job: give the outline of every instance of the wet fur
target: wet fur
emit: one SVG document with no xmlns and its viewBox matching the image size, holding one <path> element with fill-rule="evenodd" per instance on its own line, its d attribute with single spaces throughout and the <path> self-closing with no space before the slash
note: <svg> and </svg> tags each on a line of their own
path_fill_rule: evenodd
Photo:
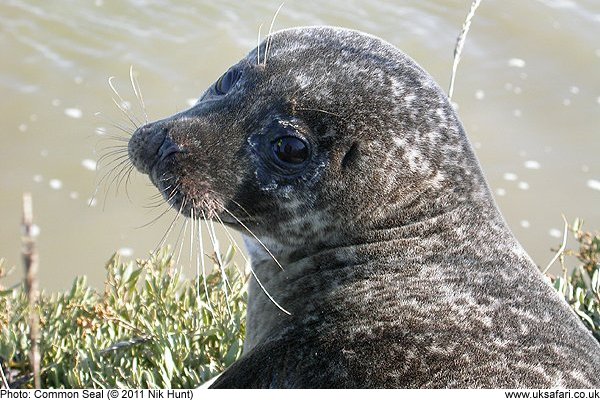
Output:
<svg viewBox="0 0 600 400">
<path fill-rule="evenodd" d="M 510 232 L 495 204 L 468 139 L 445 94 L 419 66 L 393 46 L 373 36 L 338 28 L 317 27 L 285 30 L 270 35 L 268 56 L 263 42 L 259 52 L 269 58 L 258 64 L 256 48 L 235 67 L 243 69 L 242 77 L 230 94 L 214 99 L 209 90 L 192 109 L 138 129 L 129 145 L 132 162 L 162 190 L 170 184 L 169 203 L 187 215 L 219 215 L 225 223 L 244 231 L 230 215 L 235 214 L 268 248 L 285 268 L 281 270 L 254 237 L 245 235 L 254 271 L 273 298 L 292 315 L 280 311 L 252 279 L 250 284 L 245 352 L 211 387 L 360 387 L 600 387 L 600 345 L 548 283 Z M 313 154 L 305 170 L 293 176 L 274 170 L 266 158 L 263 143 L 281 121 L 290 122 L 312 144 Z M 158 131 L 178 145 L 181 151 L 161 162 L 156 161 Z"/>
</svg>

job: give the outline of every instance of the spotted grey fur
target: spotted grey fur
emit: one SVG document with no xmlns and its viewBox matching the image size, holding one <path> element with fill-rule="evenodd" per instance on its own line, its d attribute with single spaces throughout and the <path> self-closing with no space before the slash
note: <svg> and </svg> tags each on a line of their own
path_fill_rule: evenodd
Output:
<svg viewBox="0 0 600 400">
<path fill-rule="evenodd" d="M 265 42 L 236 65 L 242 76 L 229 93 L 216 97 L 212 88 L 191 109 L 139 129 L 130 141 L 130 157 L 140 171 L 147 173 L 173 206 L 188 215 L 218 217 L 243 231 L 232 213 L 258 236 L 285 268 L 281 270 L 254 237 L 246 236 L 254 270 L 271 296 L 292 314 L 287 316 L 270 301 L 253 279 L 250 283 L 244 356 L 227 370 L 211 387 L 301 388 L 306 387 L 385 387 L 432 388 L 487 387 L 600 387 L 600 345 L 553 289 L 515 239 L 498 210 L 462 126 L 444 93 L 426 72 L 396 48 L 376 37 L 350 30 L 325 27 L 287 29 L 269 36 L 269 51 L 265 60 Z M 265 148 L 260 145 L 279 124 L 290 124 L 311 144 L 311 158 L 301 173 L 291 176 L 274 171 L 265 160 Z"/>
</svg>

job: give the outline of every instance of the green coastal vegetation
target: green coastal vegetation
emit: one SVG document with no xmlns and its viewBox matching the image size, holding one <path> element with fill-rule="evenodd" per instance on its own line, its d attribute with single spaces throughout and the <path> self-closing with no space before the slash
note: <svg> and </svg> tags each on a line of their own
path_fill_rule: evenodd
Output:
<svg viewBox="0 0 600 400">
<path fill-rule="evenodd" d="M 216 263 L 212 273 L 202 279 L 185 277 L 179 268 L 175 267 L 168 248 L 147 259 L 124 262 L 115 254 L 106 265 L 106 278 L 103 290 L 97 290 L 87 285 L 85 277 L 76 277 L 69 292 L 41 293 L 38 304 L 34 306 L 39 318 L 40 387 L 45 388 L 194 388 L 221 372 L 241 355 L 245 326 L 246 288 L 247 277 L 231 262 L 235 251 L 231 247 L 221 260 L 223 267 Z M 25 285 L 21 284 L 17 287 L 0 290 L 0 362 L 10 387 L 33 388 L 33 378 L 30 356 L 30 307 Z M 5 275 L 5 266 L 0 263 L 0 274 Z"/>
<path fill-rule="evenodd" d="M 88 287 L 85 277 L 76 278 L 68 292 L 42 293 L 33 310 L 39 315 L 40 386 L 44 388 L 194 388 L 214 377 L 235 361 L 241 354 L 245 330 L 246 284 L 248 278 L 233 262 L 234 248 L 230 247 L 221 259 L 214 257 L 214 270 L 205 279 L 185 277 L 175 264 L 167 248 L 148 259 L 124 262 L 115 254 L 106 265 L 106 279 L 103 291 Z M 556 260 L 564 267 L 558 276 L 548 275 L 548 279 L 600 342 L 600 234 L 584 231 L 578 219 L 567 230 L 577 245 L 573 248 L 558 248 Z M 5 379 L 12 387 L 33 388 L 33 377 L 30 359 L 31 342 L 29 317 L 31 309 L 25 287 L 22 283 L 16 287 L 0 289 L 0 361 Z M 6 276 L 6 266 L 0 262 L 0 277 Z M 574 263 L 575 267 L 569 269 L 565 265 Z"/>
</svg>

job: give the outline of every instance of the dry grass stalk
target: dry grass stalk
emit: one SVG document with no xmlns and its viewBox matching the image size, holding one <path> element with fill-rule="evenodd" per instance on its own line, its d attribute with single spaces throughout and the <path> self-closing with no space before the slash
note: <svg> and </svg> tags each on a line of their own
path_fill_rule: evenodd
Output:
<svg viewBox="0 0 600 400">
<path fill-rule="evenodd" d="M 39 288 L 37 276 L 39 261 L 37 250 L 35 244 L 35 238 L 36 234 L 33 222 L 32 197 L 30 193 L 23 193 L 23 215 L 22 226 L 23 230 L 22 245 L 23 243 L 22 254 L 26 277 L 26 287 L 30 311 L 29 315 L 30 325 L 30 339 L 31 347 L 29 356 L 34 380 L 34 388 L 41 388 L 40 373 L 40 360 L 41 360 L 39 348 L 39 316 L 37 312 L 37 307 L 39 296 Z"/>
<path fill-rule="evenodd" d="M 562 216 L 564 223 L 564 228 L 563 237 L 561 245 L 556 253 L 552 259 L 546 267 L 542 272 L 545 276 L 549 270 L 556 260 L 563 256 L 563 254 L 566 248 L 567 240 L 567 236 L 569 224 L 568 223 L 565 216 L 564 215 Z M 564 265 L 563 268 L 564 270 Z"/>
<path fill-rule="evenodd" d="M 4 373 L 4 370 L 2 365 L 0 362 L 0 378 L 1 384 L 0 388 L 5 389 L 10 389 L 10 387 L 8 383 L 8 381 Z"/>
<path fill-rule="evenodd" d="M 468 32 L 470 28 L 471 22 L 475 14 L 476 9 L 480 6 L 481 0 L 474 0 L 471 5 L 470 10 L 463 24 L 461 32 L 457 39 L 457 41 L 454 52 L 454 59 L 452 68 L 452 72 L 449 90 L 448 93 L 448 98 L 451 99 L 453 94 L 454 88 L 454 84 L 458 65 L 460 61 L 461 55 Z"/>
</svg>

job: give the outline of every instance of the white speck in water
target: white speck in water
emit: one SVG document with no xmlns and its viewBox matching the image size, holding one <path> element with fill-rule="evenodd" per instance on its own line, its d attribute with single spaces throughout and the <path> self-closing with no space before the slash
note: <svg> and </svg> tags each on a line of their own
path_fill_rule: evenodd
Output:
<svg viewBox="0 0 600 400">
<path fill-rule="evenodd" d="M 571 86 L 569 89 L 570 93 L 574 94 L 578 94 L 580 91 L 579 87 L 575 86 Z"/>
<path fill-rule="evenodd" d="M 517 95 L 522 93 L 522 88 L 517 86 L 517 88 L 516 86 L 513 90 L 513 91 L 516 95 L 517 93 Z"/>
<path fill-rule="evenodd" d="M 529 228 L 530 226 L 530 222 L 526 220 L 521 220 L 520 223 L 521 227 L 525 228 Z"/>
<path fill-rule="evenodd" d="M 561 238 L 563 234 L 562 233 L 559 229 L 553 228 L 548 231 L 549 235 L 556 238 Z"/>
<path fill-rule="evenodd" d="M 96 198 L 89 198 L 87 201 L 88 206 L 93 207 L 94 207 L 97 205 L 97 201 Z"/>
<path fill-rule="evenodd" d="M 26 94 L 32 93 L 38 91 L 39 88 L 37 86 L 33 85 L 22 85 L 18 88 L 19 92 Z"/>
<path fill-rule="evenodd" d="M 541 166 L 539 162 L 532 160 L 526 160 L 524 164 L 525 168 L 530 169 L 534 169 L 536 170 L 541 168 Z"/>
<path fill-rule="evenodd" d="M 564 98 L 562 104 L 565 106 L 569 106 L 571 104 L 571 100 L 567 98 Z"/>
<path fill-rule="evenodd" d="M 508 91 L 510 91 L 514 88 L 513 87 L 512 83 L 505 83 L 504 85 L 504 89 Z"/>
<path fill-rule="evenodd" d="M 83 114 L 81 110 L 77 108 L 66 108 L 64 111 L 65 115 L 69 116 L 69 117 L 77 119 L 82 117 Z"/>
<path fill-rule="evenodd" d="M 509 172 L 503 174 L 503 179 L 507 180 L 508 181 L 515 181 L 519 178 L 518 177 L 516 174 Z"/>
<path fill-rule="evenodd" d="M 518 188 L 522 190 L 528 190 L 530 186 L 529 185 L 527 182 L 522 181 L 518 183 Z"/>
<path fill-rule="evenodd" d="M 600 105 L 600 95 L 599 98 L 598 96 L 596 100 L 599 105 Z"/>
<path fill-rule="evenodd" d="M 527 79 L 528 78 L 528 74 L 525 72 L 521 72 L 519 75 L 519 77 L 523 80 Z"/>
<path fill-rule="evenodd" d="M 496 194 L 499 196 L 505 196 L 506 194 L 506 190 L 502 188 L 497 188 L 496 190 Z"/>
<path fill-rule="evenodd" d="M 95 5 L 96 7 L 100 7 L 104 5 L 104 4 L 103 0 L 95 0 Z"/>
<path fill-rule="evenodd" d="M 451 104 L 454 109 L 455 110 L 459 110 L 459 104 L 457 102 L 451 101 Z"/>
<path fill-rule="evenodd" d="M 38 120 L 38 115 L 36 114 L 31 114 L 29 117 L 30 121 L 35 122 Z"/>
<path fill-rule="evenodd" d="M 600 191 L 600 181 L 593 179 L 589 179 L 587 182 L 587 186 L 592 189 Z"/>
<path fill-rule="evenodd" d="M 131 257 L 133 254 L 133 249 L 125 247 L 118 249 L 119 256 L 120 255 L 124 257 Z"/>
<path fill-rule="evenodd" d="M 58 179 L 51 179 L 49 182 L 50 187 L 53 189 L 57 190 L 61 189 L 63 184 L 61 183 L 63 182 Z"/>
<path fill-rule="evenodd" d="M 131 102 L 127 101 L 122 101 L 121 103 L 121 107 L 126 110 L 131 110 Z"/>
<path fill-rule="evenodd" d="M 43 180 L 43 176 L 39 174 L 37 174 L 33 176 L 33 181 L 37 183 L 41 183 Z"/>
<path fill-rule="evenodd" d="M 520 150 L 518 154 L 519 154 L 520 157 L 525 157 L 527 154 L 525 150 Z"/>
<path fill-rule="evenodd" d="M 83 78 L 81 76 L 77 76 L 73 78 L 75 79 L 74 80 L 75 84 L 79 85 L 79 84 L 83 83 Z"/>
<path fill-rule="evenodd" d="M 518 109 L 514 109 L 516 110 L 513 110 L 513 115 L 518 118 L 522 116 L 522 111 Z"/>
<path fill-rule="evenodd" d="M 480 149 L 482 146 L 481 142 L 474 142 L 474 146 L 476 149 Z"/>
<path fill-rule="evenodd" d="M 106 133 L 106 128 L 104 127 L 98 127 L 95 129 L 95 133 L 99 135 L 105 135 Z"/>
<path fill-rule="evenodd" d="M 477 90 L 475 93 L 475 97 L 477 100 L 481 100 L 485 98 L 485 92 L 482 90 Z"/>
<path fill-rule="evenodd" d="M 49 151 L 47 149 L 43 149 L 40 151 L 40 155 L 43 157 L 47 157 L 49 155 Z"/>
<path fill-rule="evenodd" d="M 25 124 L 23 123 L 18 126 L 18 130 L 21 132 L 23 132 L 27 131 L 28 126 Z"/>
<path fill-rule="evenodd" d="M 577 5 L 576 4 L 573 0 L 543 0 L 540 2 L 551 8 L 558 9 L 573 8 Z"/>
<path fill-rule="evenodd" d="M 82 159 L 81 165 L 86 169 L 87 169 L 91 171 L 95 171 L 97 168 L 97 163 L 95 160 L 89 159 L 84 159 L 83 161 Z"/>
<path fill-rule="evenodd" d="M 197 103 L 198 99 L 192 98 L 190 98 L 186 100 L 186 102 L 190 107 L 195 105 Z"/>
<path fill-rule="evenodd" d="M 581 167 L 581 171 L 585 173 L 589 172 L 590 170 L 589 166 L 587 165 L 582 165 Z"/>
<path fill-rule="evenodd" d="M 521 68 L 525 67 L 526 63 L 523 59 L 517 58 L 511 58 L 510 60 L 509 58 L 508 65 L 511 67 Z"/>
<path fill-rule="evenodd" d="M 69 193 L 69 197 L 74 200 L 78 199 L 79 197 L 79 193 L 75 191 L 73 191 Z"/>
<path fill-rule="evenodd" d="M 595 52 L 596 56 L 600 58 L 600 49 L 596 49 Z"/>
<path fill-rule="evenodd" d="M 53 99 L 51 102 L 52 105 L 56 107 L 60 105 L 61 103 L 62 102 L 58 99 Z"/>
<path fill-rule="evenodd" d="M 32 237 L 36 237 L 40 235 L 41 230 L 39 226 L 35 224 L 32 224 L 30 228 L 30 234 Z"/>
</svg>

